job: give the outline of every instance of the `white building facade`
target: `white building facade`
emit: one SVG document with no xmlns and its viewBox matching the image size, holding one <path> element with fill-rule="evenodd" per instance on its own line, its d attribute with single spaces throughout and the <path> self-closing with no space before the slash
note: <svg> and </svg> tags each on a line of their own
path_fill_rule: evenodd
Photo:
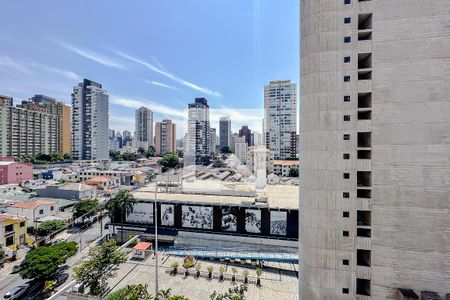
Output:
<svg viewBox="0 0 450 300">
<path fill-rule="evenodd" d="M 102 85 L 90 80 L 84 79 L 84 81 L 73 88 L 72 99 L 72 158 L 75 160 L 87 160 L 94 161 L 109 160 L 109 155 L 108 127 L 109 125 L 109 98 L 106 90 L 102 89 Z"/>
<path fill-rule="evenodd" d="M 153 112 L 149 108 L 145 107 L 141 107 L 135 111 L 135 139 L 139 142 L 146 142 L 146 145 L 150 146 L 154 146 L 153 131 Z M 124 137 L 125 139 L 125 134 Z"/>
<path fill-rule="evenodd" d="M 203 98 L 196 98 L 194 103 L 188 104 L 188 128 L 185 152 L 186 156 L 186 162 L 189 163 L 202 164 L 209 155 L 210 153 L 210 114 L 207 99 Z"/>
<path fill-rule="evenodd" d="M 296 156 L 296 144 L 292 142 L 293 136 L 295 140 L 297 122 L 296 85 L 289 80 L 281 80 L 277 81 L 271 81 L 264 88 L 264 138 L 266 146 L 273 152 L 275 159 L 288 159 Z"/>
</svg>

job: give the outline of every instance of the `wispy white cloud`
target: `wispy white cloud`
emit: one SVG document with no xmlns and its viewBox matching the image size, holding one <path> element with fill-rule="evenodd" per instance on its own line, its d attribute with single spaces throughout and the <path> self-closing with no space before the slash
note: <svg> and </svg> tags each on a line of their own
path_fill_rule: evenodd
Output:
<svg viewBox="0 0 450 300">
<path fill-rule="evenodd" d="M 9 57 L 10 56 L 0 56 L 0 66 L 18 71 L 26 74 L 30 74 L 43 71 L 56 74 L 72 80 L 81 80 L 80 76 L 74 72 L 61 69 L 51 66 L 45 65 L 38 63 L 29 61 L 25 61 Z"/>
<path fill-rule="evenodd" d="M 152 64 L 117 50 L 112 50 L 113 52 L 122 57 L 139 64 L 149 69 L 150 70 L 170 79 L 176 82 L 192 89 L 213 96 L 220 97 L 221 95 L 219 92 L 211 90 L 211 89 L 197 85 L 184 79 L 178 77 L 173 74 L 163 70 L 159 68 Z"/>
<path fill-rule="evenodd" d="M 21 61 L 13 59 L 8 56 L 0 56 L 0 66 L 10 69 L 12 69 L 23 73 L 30 74 L 32 73 L 32 70 L 23 64 Z"/>
<path fill-rule="evenodd" d="M 135 109 L 139 108 L 143 106 L 150 108 L 154 112 L 161 113 L 159 114 L 170 116 L 174 116 L 184 118 L 186 117 L 186 113 L 182 110 L 174 108 L 155 102 L 145 99 L 140 98 L 138 99 L 134 99 L 126 97 L 112 96 L 110 98 L 111 103 L 121 106 Z"/>
<path fill-rule="evenodd" d="M 176 90 L 179 89 L 173 86 L 171 86 L 167 84 L 155 81 L 144 80 L 144 82 L 148 83 L 149 84 L 158 86 L 170 89 Z"/>
<path fill-rule="evenodd" d="M 125 66 L 121 63 L 117 61 L 98 53 L 94 52 L 93 51 L 81 48 L 65 42 L 60 41 L 59 44 L 66 49 L 74 53 L 86 58 L 103 65 L 106 66 L 121 69 L 125 69 Z"/>
</svg>

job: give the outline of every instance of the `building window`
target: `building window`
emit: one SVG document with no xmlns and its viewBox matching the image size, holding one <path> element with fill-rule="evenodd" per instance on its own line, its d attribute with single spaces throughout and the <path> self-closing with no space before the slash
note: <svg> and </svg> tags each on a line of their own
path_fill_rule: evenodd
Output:
<svg viewBox="0 0 450 300">
<path fill-rule="evenodd" d="M 343 294 L 349 294 L 349 289 L 347 288 L 343 288 L 342 291 Z"/>
<path fill-rule="evenodd" d="M 350 43 L 351 41 L 351 37 L 349 36 L 345 36 L 344 39 L 344 43 Z"/>
<path fill-rule="evenodd" d="M 348 153 L 344 153 L 343 155 L 343 159 L 346 160 L 350 159 L 350 154 Z"/>
<path fill-rule="evenodd" d="M 7 237 L 6 240 L 5 245 L 8 246 L 14 245 L 14 236 L 9 236 L 11 237 Z"/>
<path fill-rule="evenodd" d="M 346 5 L 351 4 L 351 0 L 344 0 L 344 4 Z"/>
<path fill-rule="evenodd" d="M 350 140 L 350 134 L 344 134 L 343 136 L 343 140 Z"/>
<path fill-rule="evenodd" d="M 343 265 L 347 265 L 348 267 L 349 264 L 349 260 L 347 259 L 343 259 L 342 263 Z"/>
<path fill-rule="evenodd" d="M 343 121 L 350 121 L 350 115 L 344 115 L 343 119 L 345 120 Z"/>
<path fill-rule="evenodd" d="M 51 206 L 50 209 L 52 211 L 54 211 L 54 206 Z"/>
<path fill-rule="evenodd" d="M 350 197 L 350 193 L 348 192 L 343 192 L 343 198 L 349 198 Z"/>
<path fill-rule="evenodd" d="M 344 82 L 350 82 L 350 78 L 351 79 L 349 75 L 345 75 L 347 76 L 344 76 Z"/>
<path fill-rule="evenodd" d="M 345 96 L 344 97 L 344 102 L 350 102 L 351 97 L 347 95 Z"/>
<path fill-rule="evenodd" d="M 43 214 L 44 212 L 43 208 L 42 210 L 41 208 L 39 211 L 39 214 Z"/>
<path fill-rule="evenodd" d="M 351 57 L 349 56 L 345 56 L 344 59 L 344 63 L 350 63 L 351 59 Z"/>
<path fill-rule="evenodd" d="M 349 231 L 343 231 L 343 236 L 345 237 L 349 237 Z"/>
<path fill-rule="evenodd" d="M 350 213 L 348 211 L 344 211 L 343 214 L 343 218 L 349 218 L 350 217 Z"/>
<path fill-rule="evenodd" d="M 25 227 L 25 222 L 20 222 L 20 227 Z"/>
<path fill-rule="evenodd" d="M 345 17 L 344 20 L 344 24 L 350 24 L 351 22 L 351 18 L 349 17 Z"/>
<path fill-rule="evenodd" d="M 350 179 L 350 173 L 343 173 L 343 178 L 346 179 Z"/>
</svg>

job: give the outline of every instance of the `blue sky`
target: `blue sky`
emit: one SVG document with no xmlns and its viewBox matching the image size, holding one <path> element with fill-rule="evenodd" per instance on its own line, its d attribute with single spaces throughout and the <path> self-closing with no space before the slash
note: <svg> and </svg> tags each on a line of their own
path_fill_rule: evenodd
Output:
<svg viewBox="0 0 450 300">
<path fill-rule="evenodd" d="M 179 0 L 125 1 L 104 0 L 100 1 L 49 1 L 2 1 L 2 25 L 0 29 L 0 94 L 13 96 L 17 100 L 29 98 L 36 92 L 53 96 L 70 104 L 70 95 L 73 86 L 83 78 L 88 78 L 101 83 L 110 95 L 110 128 L 121 130 L 134 130 L 134 109 L 144 104 L 154 110 L 156 122 L 166 116 L 182 124 L 187 104 L 197 97 L 206 97 L 212 109 L 212 126 L 220 115 L 231 115 L 234 131 L 243 124 L 260 131 L 263 102 L 263 87 L 269 80 L 290 79 L 298 84 L 299 36 L 299 0 Z M 184 126 L 179 126 L 178 135 Z"/>
</svg>

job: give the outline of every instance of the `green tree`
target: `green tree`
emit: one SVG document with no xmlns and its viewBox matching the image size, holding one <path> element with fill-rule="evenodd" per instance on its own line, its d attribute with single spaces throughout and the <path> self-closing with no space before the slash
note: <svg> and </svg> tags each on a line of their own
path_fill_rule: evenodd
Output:
<svg viewBox="0 0 450 300">
<path fill-rule="evenodd" d="M 111 150 L 109 152 L 109 156 L 113 161 L 117 161 L 121 160 L 122 156 L 121 158 L 121 153 L 119 151 Z"/>
<path fill-rule="evenodd" d="M 184 154 L 183 150 L 179 149 L 177 149 L 176 154 L 177 154 L 179 158 L 183 158 L 184 156 Z"/>
<path fill-rule="evenodd" d="M 158 164 L 162 166 L 163 168 L 167 169 L 171 168 L 175 168 L 178 164 L 179 163 L 179 159 L 177 155 L 173 153 L 166 153 L 163 158 L 158 161 Z"/>
<path fill-rule="evenodd" d="M 128 285 L 114 292 L 109 294 L 105 299 L 106 300 L 150 300 L 154 299 L 152 295 L 148 292 L 147 285 L 139 284 L 136 284 L 132 285 Z"/>
<path fill-rule="evenodd" d="M 49 220 L 49 221 L 45 221 L 41 223 L 37 229 L 37 232 L 36 232 L 38 236 L 46 236 L 62 228 L 66 225 L 64 220 Z"/>
<path fill-rule="evenodd" d="M 107 280 L 115 276 L 120 264 L 126 262 L 126 252 L 119 249 L 118 248 L 114 240 L 110 240 L 100 245 L 94 247 L 89 250 L 88 259 L 76 267 L 74 269 L 74 275 L 77 281 L 88 287 L 91 295 L 101 295 L 107 288 Z"/>
<path fill-rule="evenodd" d="M 0 245 L 0 263 L 2 263 L 5 258 L 5 253 L 3 249 L 3 247 L 4 246 Z"/>
<path fill-rule="evenodd" d="M 63 158 L 65 160 L 71 160 L 72 158 L 71 154 L 69 153 L 64 153 Z"/>
<path fill-rule="evenodd" d="M 84 222 L 85 218 L 88 218 L 94 216 L 100 209 L 100 205 L 98 200 L 96 199 L 85 199 L 77 202 L 72 210 L 73 218 L 76 219 L 80 217 L 82 218 L 82 222 Z"/>
<path fill-rule="evenodd" d="M 215 291 L 214 293 L 210 295 L 210 299 L 213 300 L 245 300 L 245 294 L 247 291 L 247 286 L 243 284 L 241 284 L 241 285 L 230 288 L 229 288 L 227 292 L 223 294 L 219 294 Z"/>
<path fill-rule="evenodd" d="M 116 195 L 116 196 L 111 199 L 107 202 L 105 207 L 109 216 L 113 222 L 116 222 L 118 216 L 120 217 L 121 229 L 121 241 L 124 242 L 124 235 L 123 226 L 125 219 L 125 217 L 132 213 L 136 201 L 133 195 L 127 190 L 120 190 Z"/>
<path fill-rule="evenodd" d="M 141 156 L 147 151 L 142 147 L 139 147 L 137 151 Z"/>
<path fill-rule="evenodd" d="M 53 278 L 59 267 L 60 266 L 66 263 L 67 259 L 77 253 L 77 246 L 75 242 L 64 242 L 49 246 L 44 246 L 36 248 L 28 252 L 24 260 L 21 265 L 19 272 L 23 279 L 36 279 L 42 281 Z"/>
<path fill-rule="evenodd" d="M 299 176 L 299 172 L 298 168 L 291 168 L 289 171 L 289 177 L 297 177 Z"/>
<path fill-rule="evenodd" d="M 149 146 L 146 152 L 146 154 L 145 152 L 147 158 L 152 157 L 156 156 L 155 155 L 155 147 L 153 146 Z"/>
<path fill-rule="evenodd" d="M 223 148 L 222 146 L 221 153 L 227 154 L 231 154 L 232 152 L 231 148 L 227 146 L 224 146 Z"/>
</svg>

